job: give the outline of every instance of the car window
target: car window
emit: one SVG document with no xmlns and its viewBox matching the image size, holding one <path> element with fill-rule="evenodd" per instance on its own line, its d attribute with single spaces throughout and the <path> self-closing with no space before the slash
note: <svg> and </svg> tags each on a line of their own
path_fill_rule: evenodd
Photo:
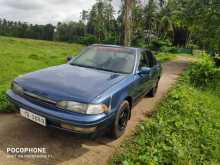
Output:
<svg viewBox="0 0 220 165">
<path fill-rule="evenodd" d="M 93 47 L 89 47 L 82 52 L 72 63 L 72 65 L 78 65 L 84 67 L 89 67 L 94 68 L 100 70 L 104 70 L 113 72 L 129 74 L 132 73 L 134 67 L 135 59 L 135 51 L 127 48 L 108 47 L 96 46 L 91 46 Z"/>
<path fill-rule="evenodd" d="M 147 57 L 149 61 L 149 65 L 150 67 L 154 67 L 157 63 L 157 61 L 155 57 L 152 52 L 148 51 L 146 51 Z"/>
<path fill-rule="evenodd" d="M 141 54 L 140 60 L 139 69 L 143 67 L 150 67 L 149 61 L 147 56 L 147 52 L 146 51 L 142 51 Z"/>
</svg>

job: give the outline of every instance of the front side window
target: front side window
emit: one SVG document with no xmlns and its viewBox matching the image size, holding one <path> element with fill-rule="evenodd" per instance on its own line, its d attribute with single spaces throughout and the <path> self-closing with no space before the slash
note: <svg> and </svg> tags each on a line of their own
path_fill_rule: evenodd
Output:
<svg viewBox="0 0 220 165">
<path fill-rule="evenodd" d="M 95 46 L 91 46 L 93 47 L 89 47 L 83 51 L 81 53 L 71 64 L 71 65 L 75 65 L 83 67 L 93 68 L 95 69 L 102 70 L 119 73 L 129 74 L 133 72 L 133 70 L 135 62 L 135 51 L 131 49 L 127 48 L 122 48 Z"/>
</svg>

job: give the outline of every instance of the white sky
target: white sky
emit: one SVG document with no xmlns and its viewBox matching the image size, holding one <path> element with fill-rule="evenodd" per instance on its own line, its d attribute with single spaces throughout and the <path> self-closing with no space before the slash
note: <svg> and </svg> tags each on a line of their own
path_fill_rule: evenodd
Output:
<svg viewBox="0 0 220 165">
<path fill-rule="evenodd" d="M 0 0 L 0 18 L 5 18 L 9 20 L 26 22 L 34 24 L 45 24 L 50 23 L 55 24 L 60 21 L 71 21 L 69 20 L 75 21 L 79 20 L 80 16 L 80 12 L 84 9 L 85 10 L 91 9 L 92 5 L 94 4 L 96 0 Z M 120 4 L 120 0 L 113 0 L 113 5 L 116 11 L 117 9 L 118 11 Z"/>
</svg>

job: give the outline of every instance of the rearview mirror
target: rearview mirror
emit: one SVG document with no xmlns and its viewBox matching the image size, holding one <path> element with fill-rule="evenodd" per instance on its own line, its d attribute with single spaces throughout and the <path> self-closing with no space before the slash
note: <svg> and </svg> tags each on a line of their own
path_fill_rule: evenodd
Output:
<svg viewBox="0 0 220 165">
<path fill-rule="evenodd" d="M 147 67 L 143 67 L 139 70 L 138 74 L 143 75 L 149 74 L 151 70 L 151 68 Z"/>
</svg>

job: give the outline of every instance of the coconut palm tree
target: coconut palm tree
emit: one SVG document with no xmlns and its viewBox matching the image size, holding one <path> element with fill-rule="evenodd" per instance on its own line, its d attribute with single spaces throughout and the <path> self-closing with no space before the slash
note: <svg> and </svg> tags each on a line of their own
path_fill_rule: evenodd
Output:
<svg viewBox="0 0 220 165">
<path fill-rule="evenodd" d="M 132 9 L 134 4 L 134 0 L 122 0 L 122 2 L 124 10 L 123 22 L 124 26 L 124 44 L 125 46 L 129 46 L 131 45 L 132 29 Z"/>
<path fill-rule="evenodd" d="M 168 16 L 164 16 L 161 18 L 160 25 L 160 29 L 162 36 L 163 34 L 162 38 L 165 39 L 167 39 L 165 38 L 169 35 L 167 34 L 171 34 L 173 37 L 173 33 L 174 29 L 173 24 L 171 20 Z"/>
</svg>

